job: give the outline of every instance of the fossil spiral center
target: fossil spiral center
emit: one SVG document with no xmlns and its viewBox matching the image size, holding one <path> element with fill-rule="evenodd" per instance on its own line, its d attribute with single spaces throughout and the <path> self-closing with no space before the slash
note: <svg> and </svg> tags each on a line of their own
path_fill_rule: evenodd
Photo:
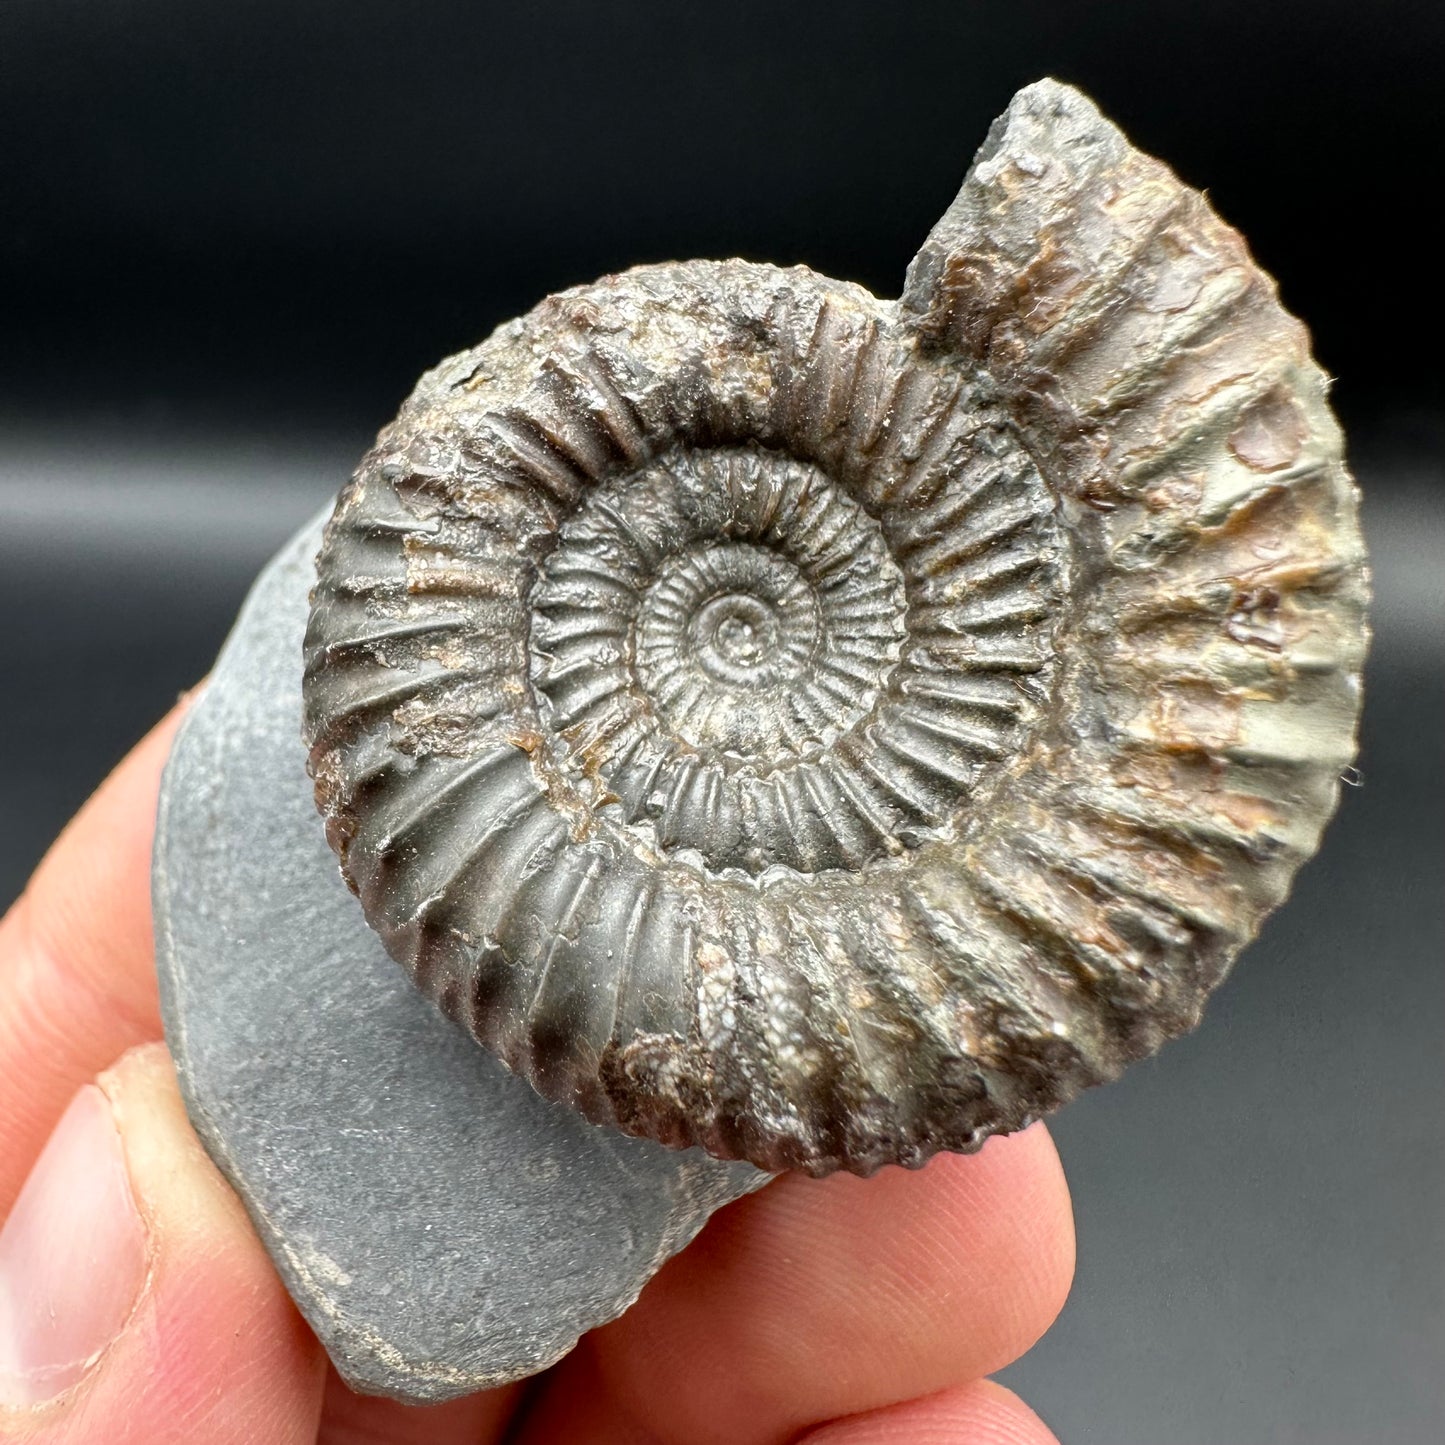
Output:
<svg viewBox="0 0 1445 1445">
<path fill-rule="evenodd" d="M 779 866 L 801 872 L 860 867 L 945 827 L 981 770 L 1007 753 L 1021 700 L 1013 671 L 996 677 L 985 650 L 1011 641 L 1016 616 L 998 613 L 988 576 L 977 571 L 981 543 L 934 533 L 923 515 L 876 516 L 845 486 L 814 463 L 751 445 L 710 448 L 682 446 L 589 492 L 561 526 L 531 595 L 530 672 L 546 749 L 549 789 L 598 826 L 621 828 L 648 850 L 678 856 L 709 870 L 757 875 Z M 1035 568 L 1033 543 L 991 562 L 1009 576 Z M 1027 509 L 984 518 L 1012 536 L 1035 515 L 1026 495 Z M 957 627 L 975 611 L 987 634 L 977 642 Z M 1010 472 L 1000 484 L 963 479 L 960 487 L 1014 486 Z M 956 512 L 974 493 L 963 490 L 943 504 Z"/>
<path fill-rule="evenodd" d="M 732 595 L 714 600 L 693 630 L 701 635 L 700 656 L 705 668 L 720 681 L 748 682 L 747 669 L 756 668 L 775 643 L 776 622 L 766 605 L 752 598 Z"/>
<path fill-rule="evenodd" d="M 759 759 L 767 750 L 790 746 L 782 715 L 796 712 L 800 704 L 793 693 L 808 686 L 810 666 L 820 639 L 820 613 L 813 589 L 795 561 L 758 543 L 722 540 L 669 557 L 639 603 L 635 634 L 635 674 L 638 687 L 651 701 L 664 725 L 694 748 Z"/>
<path fill-rule="evenodd" d="M 731 593 L 714 598 L 700 609 L 688 629 L 700 666 L 718 683 L 742 687 L 759 687 L 775 679 L 779 672 L 779 618 L 768 601 L 743 593 Z"/>
</svg>

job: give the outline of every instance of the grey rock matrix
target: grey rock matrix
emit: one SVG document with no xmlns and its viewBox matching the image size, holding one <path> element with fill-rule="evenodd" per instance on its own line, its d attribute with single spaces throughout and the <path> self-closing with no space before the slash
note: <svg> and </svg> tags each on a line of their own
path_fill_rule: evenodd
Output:
<svg viewBox="0 0 1445 1445">
<path fill-rule="evenodd" d="M 206 689 L 184 724 L 165 773 L 153 861 L 157 961 L 167 1033 L 192 1121 L 211 1155 L 238 1191 L 291 1293 L 346 1380 L 357 1389 L 414 1401 L 439 1401 L 536 1372 L 566 1353 L 581 1333 L 620 1314 L 664 1260 L 690 1240 L 715 1208 L 765 1182 L 766 1174 L 591 1126 L 573 1111 L 547 1102 L 441 1015 L 388 956 L 341 879 L 315 810 L 300 734 L 301 645 L 320 520 L 291 542 L 259 579 Z"/>
</svg>

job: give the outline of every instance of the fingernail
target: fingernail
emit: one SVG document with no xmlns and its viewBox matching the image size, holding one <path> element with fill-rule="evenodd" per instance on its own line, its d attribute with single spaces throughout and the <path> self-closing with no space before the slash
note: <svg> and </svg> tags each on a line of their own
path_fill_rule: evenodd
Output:
<svg viewBox="0 0 1445 1445">
<path fill-rule="evenodd" d="M 124 1326 L 144 1283 L 147 1264 L 146 1234 L 130 1189 L 122 1143 L 109 1102 L 99 1088 L 88 1084 L 77 1093 L 36 1163 L 0 1233 L 0 1405 L 29 1406 L 50 1400 L 79 1382 Z"/>
</svg>

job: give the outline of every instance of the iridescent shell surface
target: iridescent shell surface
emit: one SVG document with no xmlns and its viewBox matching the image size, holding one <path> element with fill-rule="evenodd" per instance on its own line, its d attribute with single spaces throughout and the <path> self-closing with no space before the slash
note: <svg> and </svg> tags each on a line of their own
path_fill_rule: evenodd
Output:
<svg viewBox="0 0 1445 1445">
<path fill-rule="evenodd" d="M 318 564 L 304 681 L 310 764 L 331 842 L 371 924 L 423 990 L 540 1091 L 602 1124 L 778 1169 L 873 1171 L 1017 1129 L 1196 1024 L 1205 999 L 1316 845 L 1355 749 L 1366 583 L 1354 492 L 1308 339 L 1233 231 L 1161 163 L 1139 153 L 1076 90 L 1045 81 L 1017 95 L 891 302 L 809 271 L 730 261 L 652 265 L 556 296 L 425 376 L 340 496 Z"/>
</svg>

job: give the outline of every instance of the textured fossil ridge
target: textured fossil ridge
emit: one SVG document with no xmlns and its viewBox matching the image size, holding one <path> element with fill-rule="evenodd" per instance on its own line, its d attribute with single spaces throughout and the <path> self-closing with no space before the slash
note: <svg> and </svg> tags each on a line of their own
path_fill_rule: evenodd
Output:
<svg viewBox="0 0 1445 1445">
<path fill-rule="evenodd" d="M 1044 81 L 1017 95 L 891 302 L 809 271 L 730 261 L 651 265 L 558 295 L 427 374 L 341 494 L 319 560 L 304 675 L 310 764 L 330 840 L 371 924 L 423 990 L 537 1088 L 602 1124 L 778 1169 L 873 1171 L 1017 1129 L 1197 1023 L 1204 1000 L 1316 845 L 1355 747 L 1367 584 L 1353 488 L 1307 337 L 1234 232 L 1160 162 L 1141 154 L 1074 89 Z"/>
</svg>

